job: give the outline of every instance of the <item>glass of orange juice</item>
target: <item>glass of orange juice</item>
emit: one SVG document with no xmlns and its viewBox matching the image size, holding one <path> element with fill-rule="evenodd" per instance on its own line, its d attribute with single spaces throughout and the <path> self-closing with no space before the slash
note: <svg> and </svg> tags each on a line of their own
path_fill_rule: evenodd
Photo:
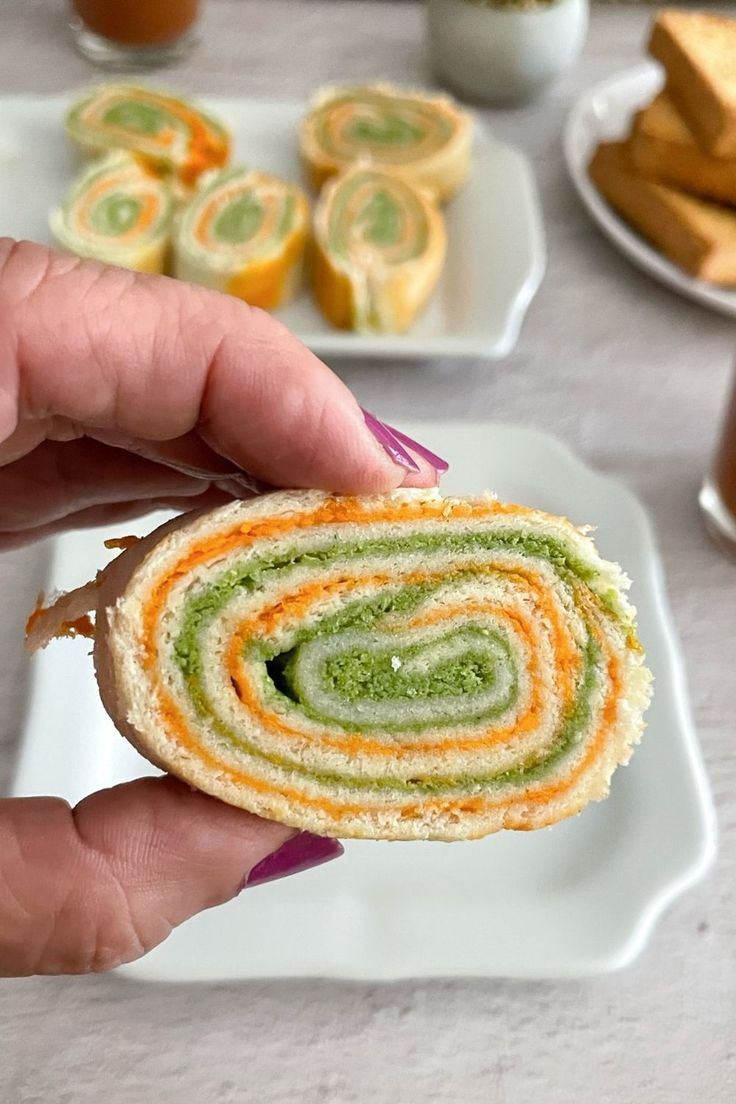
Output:
<svg viewBox="0 0 736 1104">
<path fill-rule="evenodd" d="M 200 0 L 72 0 L 72 27 L 77 47 L 86 58 L 103 67 L 119 69 L 135 69 L 159 66 L 174 62 L 187 54 L 196 40 L 196 29 L 200 8 Z"/>
</svg>

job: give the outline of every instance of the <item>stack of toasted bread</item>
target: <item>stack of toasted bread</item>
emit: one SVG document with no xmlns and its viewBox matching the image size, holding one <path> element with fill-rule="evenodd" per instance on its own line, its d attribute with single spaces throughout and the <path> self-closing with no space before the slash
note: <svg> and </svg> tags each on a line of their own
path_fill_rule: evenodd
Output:
<svg viewBox="0 0 736 1104">
<path fill-rule="evenodd" d="M 590 176 L 605 199 L 630 223 L 668 257 L 693 276 L 724 286 L 736 286 L 736 21 L 718 14 L 667 9 L 657 14 L 647 49 L 663 65 L 666 77 L 665 89 L 635 116 L 629 137 L 624 141 L 602 143 L 590 163 Z"/>
</svg>

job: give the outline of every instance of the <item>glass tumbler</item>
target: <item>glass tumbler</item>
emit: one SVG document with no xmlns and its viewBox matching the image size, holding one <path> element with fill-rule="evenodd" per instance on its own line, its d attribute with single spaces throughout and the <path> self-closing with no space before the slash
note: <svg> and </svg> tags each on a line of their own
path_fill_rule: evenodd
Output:
<svg viewBox="0 0 736 1104">
<path fill-rule="evenodd" d="M 736 374 L 711 469 L 705 479 L 700 492 L 699 503 L 708 531 L 720 547 L 736 557 Z"/>
<path fill-rule="evenodd" d="M 140 69 L 156 67 L 172 63 L 185 56 L 196 41 L 196 27 L 200 6 L 199 0 L 71 0 L 72 14 L 72 28 L 77 48 L 89 60 L 101 67 L 115 69 Z"/>
</svg>

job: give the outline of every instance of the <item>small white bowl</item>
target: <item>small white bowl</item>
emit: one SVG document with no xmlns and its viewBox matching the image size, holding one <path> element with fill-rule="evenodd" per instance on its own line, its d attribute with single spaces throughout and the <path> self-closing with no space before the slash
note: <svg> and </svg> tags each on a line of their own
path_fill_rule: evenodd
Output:
<svg viewBox="0 0 736 1104">
<path fill-rule="evenodd" d="M 427 0 L 427 27 L 430 55 L 437 74 L 459 93 L 471 100 L 498 104 L 523 102 L 532 99 L 576 61 L 585 40 L 588 23 L 588 0 L 558 0 L 553 4 L 517 9 L 493 6 L 466 0 Z"/>
</svg>

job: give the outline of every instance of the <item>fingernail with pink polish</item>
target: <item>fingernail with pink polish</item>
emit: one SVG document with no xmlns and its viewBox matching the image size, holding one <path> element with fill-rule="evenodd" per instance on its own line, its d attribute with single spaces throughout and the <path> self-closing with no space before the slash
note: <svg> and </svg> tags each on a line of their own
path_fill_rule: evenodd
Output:
<svg viewBox="0 0 736 1104">
<path fill-rule="evenodd" d="M 311 869 L 337 858 L 344 853 L 344 848 L 338 840 L 328 837 L 322 837 L 309 832 L 303 832 L 290 839 L 274 852 L 255 865 L 248 873 L 241 886 L 241 890 L 259 885 Z"/>
<path fill-rule="evenodd" d="M 377 441 L 394 462 L 410 471 L 418 472 L 419 468 L 414 460 L 394 434 L 371 413 L 361 407 L 366 425 Z"/>
<path fill-rule="evenodd" d="M 384 423 L 385 425 L 400 442 L 410 448 L 424 459 L 439 473 L 445 473 L 448 469 L 450 464 L 434 453 L 426 447 L 394 427 Z"/>
</svg>

